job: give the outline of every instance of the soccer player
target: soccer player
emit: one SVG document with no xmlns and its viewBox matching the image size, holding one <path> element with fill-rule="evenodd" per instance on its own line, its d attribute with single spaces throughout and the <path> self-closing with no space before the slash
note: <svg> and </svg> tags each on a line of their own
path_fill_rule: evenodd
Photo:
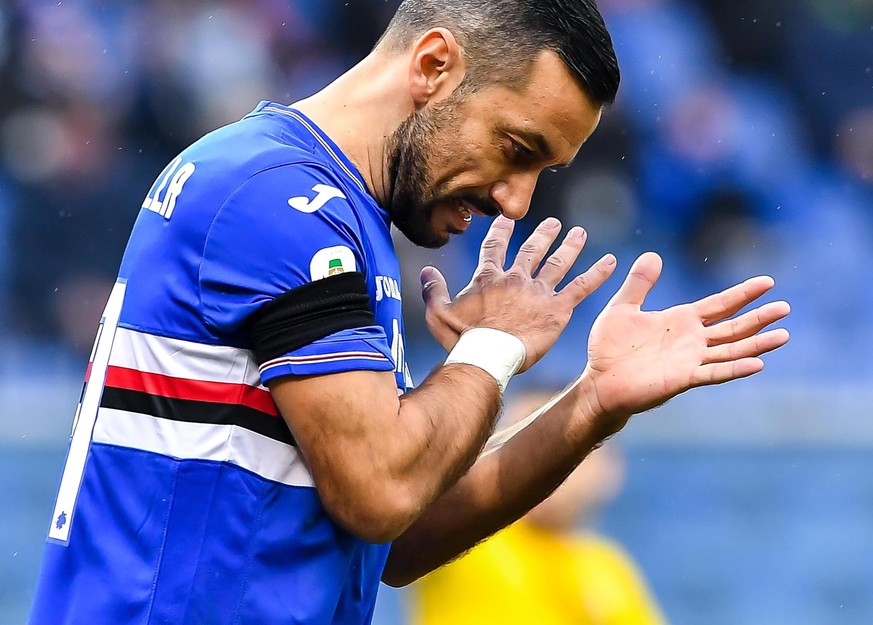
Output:
<svg viewBox="0 0 873 625">
<path fill-rule="evenodd" d="M 591 331 L 587 362 L 578 378 L 539 418 L 501 437 L 477 460 L 498 413 L 502 392 L 512 375 L 533 366 L 558 338 L 576 305 L 610 276 L 616 260 L 608 255 L 555 292 L 586 240 L 581 228 L 571 228 L 554 253 L 544 257 L 562 228 L 555 218 L 541 222 L 506 270 L 505 255 L 514 220 L 524 217 L 540 170 L 570 164 L 615 94 L 620 79 L 610 39 L 592 0 L 405 0 L 373 52 L 324 90 L 292 106 L 264 102 L 241 121 L 207 135 L 170 162 L 146 195 L 101 322 L 53 515 L 30 624 L 364 624 L 370 621 L 379 580 L 405 585 L 522 515 L 550 493 L 594 445 L 623 427 L 631 416 L 691 387 L 749 376 L 764 366 L 758 356 L 785 343 L 785 331 L 763 329 L 789 312 L 786 303 L 771 303 L 724 322 L 771 288 L 772 279 L 758 277 L 700 301 L 658 312 L 640 310 L 661 269 L 657 255 L 642 255 Z M 438 246 L 480 216 L 495 216 L 470 285 L 452 301 L 436 269 L 421 272 L 429 328 L 450 354 L 414 391 L 405 363 L 399 267 L 388 232 L 392 223 L 415 244 Z"/>
</svg>

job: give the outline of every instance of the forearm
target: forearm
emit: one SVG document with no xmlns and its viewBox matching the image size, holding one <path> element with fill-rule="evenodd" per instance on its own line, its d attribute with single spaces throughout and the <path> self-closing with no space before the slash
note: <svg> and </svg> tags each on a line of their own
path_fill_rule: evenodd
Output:
<svg viewBox="0 0 873 625">
<path fill-rule="evenodd" d="M 280 409 L 287 420 L 311 471 L 322 502 L 333 518 L 351 532 L 371 542 L 383 542 L 394 539 L 414 521 L 446 487 L 466 471 L 476 458 L 493 427 L 499 409 L 500 397 L 495 379 L 477 367 L 456 364 L 437 368 L 416 390 L 398 398 L 393 372 L 354 371 L 316 378 L 289 378 L 271 387 Z"/>
<path fill-rule="evenodd" d="M 601 415 L 592 388 L 583 376 L 560 399 L 539 416 L 531 421 L 495 447 L 490 444 L 468 472 L 437 499 L 422 517 L 394 542 L 383 579 L 391 585 L 404 585 L 445 563 L 520 517 L 548 496 L 593 448 L 624 425 L 625 418 Z M 492 439 L 500 440 L 503 432 Z"/>
<path fill-rule="evenodd" d="M 415 390 L 401 397 L 398 421 L 408 428 L 405 438 L 406 448 L 395 457 L 394 475 L 410 485 L 423 509 L 431 503 L 472 466 L 493 430 L 500 408 L 500 397 L 495 380 L 479 368 L 468 365 L 452 365 L 438 368 Z"/>
</svg>

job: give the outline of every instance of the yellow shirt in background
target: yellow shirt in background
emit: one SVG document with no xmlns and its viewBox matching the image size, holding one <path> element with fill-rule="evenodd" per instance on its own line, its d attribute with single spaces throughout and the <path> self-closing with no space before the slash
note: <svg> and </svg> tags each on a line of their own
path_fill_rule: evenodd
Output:
<svg viewBox="0 0 873 625">
<path fill-rule="evenodd" d="M 479 546 L 462 558 L 426 576 L 412 586 L 411 625 L 663 625 L 665 621 L 635 565 L 621 548 L 609 541 L 593 535 L 561 536 L 521 520 Z"/>
</svg>

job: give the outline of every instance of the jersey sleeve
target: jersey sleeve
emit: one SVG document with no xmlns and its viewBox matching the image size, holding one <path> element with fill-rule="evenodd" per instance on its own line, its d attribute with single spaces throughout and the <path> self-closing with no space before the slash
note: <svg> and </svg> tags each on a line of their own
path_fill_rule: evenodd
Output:
<svg viewBox="0 0 873 625">
<path fill-rule="evenodd" d="M 209 328 L 220 335 L 240 337 L 242 343 L 251 340 L 250 323 L 259 310 L 317 290 L 331 278 L 344 274 L 367 274 L 364 238 L 349 195 L 327 169 L 309 164 L 288 164 L 263 171 L 252 176 L 229 197 L 216 215 L 206 240 L 199 275 L 201 313 Z M 370 313 L 370 323 L 357 321 L 354 326 L 341 329 L 325 326 L 327 334 L 311 340 L 312 332 L 304 345 L 289 343 L 287 351 L 272 352 L 268 360 L 259 363 L 262 383 L 283 375 L 315 375 L 352 370 L 394 370 L 385 330 L 374 322 Z M 309 307 L 308 327 L 319 326 Z"/>
</svg>

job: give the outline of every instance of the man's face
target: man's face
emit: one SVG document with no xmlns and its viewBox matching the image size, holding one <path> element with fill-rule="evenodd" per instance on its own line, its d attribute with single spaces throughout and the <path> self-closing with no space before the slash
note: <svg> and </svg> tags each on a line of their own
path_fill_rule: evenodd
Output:
<svg viewBox="0 0 873 625">
<path fill-rule="evenodd" d="M 393 181 L 393 192 L 388 207 L 394 223 L 414 244 L 438 248 L 447 242 L 450 234 L 463 234 L 473 215 L 495 216 L 499 213 L 517 220 L 526 214 L 538 176 L 544 168 L 567 166 L 599 123 L 601 108 L 590 100 L 577 84 L 568 69 L 554 53 L 544 51 L 534 64 L 527 85 L 518 91 L 499 85 L 487 86 L 467 98 L 453 95 L 442 101 L 429 103 L 401 124 L 391 140 L 390 171 Z"/>
</svg>

